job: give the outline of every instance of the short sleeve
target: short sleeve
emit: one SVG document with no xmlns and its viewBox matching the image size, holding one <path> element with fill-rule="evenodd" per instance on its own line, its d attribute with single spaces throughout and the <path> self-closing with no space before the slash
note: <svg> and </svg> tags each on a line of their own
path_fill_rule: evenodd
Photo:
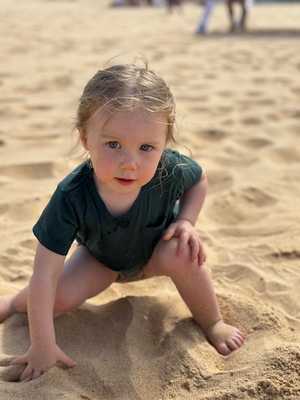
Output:
<svg viewBox="0 0 300 400">
<path fill-rule="evenodd" d="M 173 150 L 171 151 L 169 150 L 167 159 L 168 169 L 168 173 L 171 177 L 173 190 L 174 192 L 173 196 L 178 200 L 185 192 L 197 183 L 198 183 L 202 176 L 202 169 L 200 165 L 189 157 L 181 154 L 178 152 Z"/>
<path fill-rule="evenodd" d="M 181 178 L 183 191 L 184 192 L 191 188 L 191 187 L 197 183 L 198 183 L 201 178 L 202 174 L 202 169 L 200 165 L 196 162 L 190 158 L 184 155 L 179 154 L 179 158 L 177 166 L 176 167 L 180 170 L 176 172 L 179 174 L 179 178 Z"/>
<path fill-rule="evenodd" d="M 42 245 L 54 252 L 61 255 L 66 255 L 74 240 L 78 229 L 78 224 L 76 215 L 67 193 L 65 192 L 58 186 L 34 227 L 33 228 L 33 233 Z"/>
</svg>

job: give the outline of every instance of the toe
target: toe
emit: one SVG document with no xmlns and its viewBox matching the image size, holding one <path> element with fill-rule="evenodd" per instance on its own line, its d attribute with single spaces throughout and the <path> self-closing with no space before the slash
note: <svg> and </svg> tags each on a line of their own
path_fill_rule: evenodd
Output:
<svg viewBox="0 0 300 400">
<path fill-rule="evenodd" d="M 232 340 L 237 346 L 238 348 L 242 346 L 243 342 L 239 337 L 233 337 Z"/>
<path fill-rule="evenodd" d="M 226 343 L 220 343 L 215 346 L 216 349 L 220 354 L 225 356 L 230 354 L 232 350 L 230 349 Z"/>
<path fill-rule="evenodd" d="M 233 339 L 228 339 L 226 342 L 227 345 L 230 350 L 233 351 L 237 350 L 239 347 L 235 342 Z"/>
<path fill-rule="evenodd" d="M 235 338 L 237 338 L 241 343 L 242 344 L 243 344 L 245 340 L 245 336 L 239 333 L 236 335 L 235 334 Z"/>
</svg>

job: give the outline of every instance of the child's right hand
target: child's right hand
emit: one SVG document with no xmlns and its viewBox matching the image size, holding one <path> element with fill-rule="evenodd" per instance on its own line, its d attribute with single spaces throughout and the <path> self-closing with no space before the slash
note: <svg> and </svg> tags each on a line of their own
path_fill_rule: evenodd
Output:
<svg viewBox="0 0 300 400">
<path fill-rule="evenodd" d="M 37 378 L 43 374 L 53 366 L 58 365 L 69 368 L 76 366 L 76 363 L 69 357 L 56 345 L 53 348 L 45 350 L 38 349 L 31 346 L 27 352 L 22 356 L 17 357 L 10 361 L 10 365 L 24 365 L 24 369 L 20 373 L 18 381 L 26 382 Z"/>
</svg>

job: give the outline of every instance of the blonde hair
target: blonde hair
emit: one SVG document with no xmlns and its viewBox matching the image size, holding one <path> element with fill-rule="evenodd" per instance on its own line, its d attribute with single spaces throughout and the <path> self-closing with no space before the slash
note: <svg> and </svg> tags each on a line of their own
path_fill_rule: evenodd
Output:
<svg viewBox="0 0 300 400">
<path fill-rule="evenodd" d="M 175 141 L 174 131 L 175 127 L 175 100 L 170 90 L 165 81 L 149 69 L 147 65 L 143 66 L 139 66 L 135 64 L 118 64 L 98 71 L 87 83 L 80 98 L 77 111 L 75 127 L 81 132 L 85 132 L 86 125 L 90 117 L 101 107 L 103 107 L 113 113 L 116 111 L 131 111 L 140 107 L 151 113 L 162 113 L 166 115 L 167 135 L 167 143 Z"/>
</svg>

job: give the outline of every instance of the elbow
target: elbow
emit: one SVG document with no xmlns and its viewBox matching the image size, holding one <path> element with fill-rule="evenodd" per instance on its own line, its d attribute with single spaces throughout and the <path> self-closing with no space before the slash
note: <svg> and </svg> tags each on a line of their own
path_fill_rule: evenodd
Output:
<svg viewBox="0 0 300 400">
<path fill-rule="evenodd" d="M 200 186 L 202 191 L 205 193 L 207 193 L 208 187 L 208 179 L 206 173 L 203 173 L 201 179 L 199 183 L 199 187 Z"/>
</svg>

